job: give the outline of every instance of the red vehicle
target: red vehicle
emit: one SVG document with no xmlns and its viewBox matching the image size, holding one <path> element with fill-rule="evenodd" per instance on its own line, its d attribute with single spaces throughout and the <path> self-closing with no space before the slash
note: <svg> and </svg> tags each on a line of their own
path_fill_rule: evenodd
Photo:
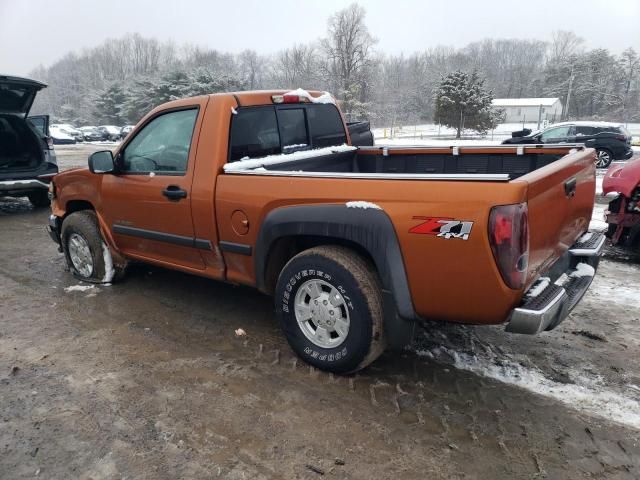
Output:
<svg viewBox="0 0 640 480">
<path fill-rule="evenodd" d="M 640 158 L 624 165 L 611 167 L 607 172 L 603 181 L 603 194 L 615 192 L 619 195 L 609 203 L 609 208 L 606 214 L 606 220 L 609 225 L 607 235 L 614 245 L 627 246 L 640 253 Z"/>
</svg>

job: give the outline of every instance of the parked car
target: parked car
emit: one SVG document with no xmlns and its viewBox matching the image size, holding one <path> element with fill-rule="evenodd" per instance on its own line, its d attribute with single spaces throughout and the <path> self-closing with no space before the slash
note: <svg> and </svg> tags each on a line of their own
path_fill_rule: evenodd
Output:
<svg viewBox="0 0 640 480">
<path fill-rule="evenodd" d="M 63 172 L 54 179 L 49 232 L 65 256 L 70 272 L 84 281 L 106 283 L 122 276 L 128 261 L 138 260 L 225 281 L 252 286 L 274 296 L 276 312 L 291 348 L 308 363 L 335 373 L 355 372 L 375 360 L 386 347 L 404 348 L 411 340 L 422 318 L 472 324 L 502 324 L 511 332 L 533 334 L 555 328 L 582 298 L 594 277 L 605 236 L 587 233 L 595 189 L 595 151 L 584 146 L 546 147 L 441 147 L 348 146 L 347 128 L 331 95 L 297 90 L 208 95 L 169 102 L 149 112 L 114 152 L 106 150 L 91 154 L 88 169 Z"/>
<path fill-rule="evenodd" d="M 58 127 L 52 125 L 50 128 L 50 135 L 53 141 L 54 146 L 55 145 L 72 144 L 76 144 L 76 140 L 72 135 L 68 133 L 64 130 Z"/>
<path fill-rule="evenodd" d="M 610 202 L 605 214 L 608 225 L 607 236 L 611 239 L 612 245 L 619 245 L 629 248 L 640 256 L 640 158 L 622 165 L 617 165 L 609 168 L 603 180 L 603 194 L 618 194 Z"/>
<path fill-rule="evenodd" d="M 78 129 L 82 132 L 84 141 L 104 141 L 108 140 L 108 133 L 98 130 L 98 128 L 94 126 L 85 126 Z"/>
<path fill-rule="evenodd" d="M 112 141 L 116 141 L 120 140 L 120 128 L 116 126 L 110 125 L 97 126 L 97 129 L 106 137 L 105 140 Z"/>
<path fill-rule="evenodd" d="M 69 124 L 52 124 L 51 127 L 54 128 L 58 128 L 62 132 L 74 138 L 78 142 L 83 142 L 84 138 L 83 133 L 78 129 Z"/>
<path fill-rule="evenodd" d="M 47 206 L 49 201 L 47 192 L 51 178 L 58 173 L 58 169 L 55 152 L 49 137 L 49 116 L 45 115 L 27 117 L 38 90 L 46 88 L 46 84 L 33 80 L 16 76 L 0 75 L 0 196 L 22 197 L 27 196 L 32 204 L 37 207 Z"/>
<path fill-rule="evenodd" d="M 631 134 L 620 124 L 602 122 L 575 121 L 554 124 L 541 131 L 532 132 L 527 129 L 512 133 L 512 137 L 502 142 L 504 144 L 548 144 L 571 143 L 585 143 L 596 149 L 597 158 L 596 163 L 597 168 L 607 168 L 615 160 L 623 160 L 631 158 L 634 154 L 631 145 Z"/>
<path fill-rule="evenodd" d="M 135 125 L 125 125 L 127 126 L 123 126 L 120 131 L 120 139 L 125 139 L 128 134 L 133 130 L 134 126 Z"/>
</svg>

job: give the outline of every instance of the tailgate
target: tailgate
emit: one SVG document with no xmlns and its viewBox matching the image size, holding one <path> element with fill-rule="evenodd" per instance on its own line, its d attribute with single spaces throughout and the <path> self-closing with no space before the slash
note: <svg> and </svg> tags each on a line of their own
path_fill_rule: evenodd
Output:
<svg viewBox="0 0 640 480">
<path fill-rule="evenodd" d="M 558 153 L 568 153 L 561 159 L 517 179 L 528 183 L 527 193 L 530 245 L 528 275 L 526 285 L 530 285 L 570 248 L 582 234 L 587 231 L 593 208 L 595 193 L 595 151 L 591 149 L 559 149 Z"/>
</svg>

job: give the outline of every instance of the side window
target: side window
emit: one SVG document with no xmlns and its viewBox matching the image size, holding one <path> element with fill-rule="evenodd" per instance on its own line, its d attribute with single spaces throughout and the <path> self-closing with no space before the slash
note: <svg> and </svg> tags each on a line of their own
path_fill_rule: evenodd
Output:
<svg viewBox="0 0 640 480">
<path fill-rule="evenodd" d="M 576 126 L 576 136 L 590 136 L 595 134 L 596 132 L 594 127 L 584 126 Z"/>
<path fill-rule="evenodd" d="M 309 143 L 306 125 L 304 109 L 300 108 L 286 109 L 278 109 L 278 122 L 280 130 L 280 135 L 283 153 L 287 153 L 287 149 L 292 149 L 296 147 L 306 147 Z"/>
<path fill-rule="evenodd" d="M 569 136 L 570 126 L 561 126 L 563 127 L 558 127 L 547 130 L 543 133 L 541 137 L 542 141 L 548 141 L 552 139 L 557 139 L 559 140 L 564 139 Z"/>
<path fill-rule="evenodd" d="M 335 105 L 331 104 L 319 104 L 310 106 L 307 110 L 311 139 L 313 147 L 316 148 L 346 144 L 346 136 L 342 120 Z"/>
<path fill-rule="evenodd" d="M 123 172 L 137 173 L 182 174 L 186 173 L 189 152 L 194 128 L 198 113 L 198 109 L 191 109 L 171 112 L 160 115 L 144 126 L 126 147 L 123 153 L 121 168 Z"/>
<path fill-rule="evenodd" d="M 239 109 L 237 114 L 233 115 L 231 131 L 230 148 L 230 161 L 236 161 L 245 157 L 254 158 L 264 157 L 268 155 L 280 153 L 280 140 L 275 110 L 273 107 L 259 107 L 257 108 L 247 108 Z"/>
</svg>

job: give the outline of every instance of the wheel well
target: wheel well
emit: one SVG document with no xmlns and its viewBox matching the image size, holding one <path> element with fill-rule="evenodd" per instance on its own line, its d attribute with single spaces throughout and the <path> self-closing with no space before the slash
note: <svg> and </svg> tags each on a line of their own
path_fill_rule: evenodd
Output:
<svg viewBox="0 0 640 480">
<path fill-rule="evenodd" d="M 307 235 L 302 236 L 301 235 L 281 237 L 274 241 L 266 258 L 265 276 L 264 283 L 266 293 L 273 294 L 280 273 L 289 260 L 302 251 L 318 246 L 325 245 L 340 245 L 351 249 L 368 261 L 377 272 L 376 265 L 373 258 L 367 250 L 357 243 L 347 240 L 338 238 L 330 237 Z"/>
<path fill-rule="evenodd" d="M 90 202 L 82 200 L 70 200 L 66 205 L 66 212 L 65 216 L 78 211 L 85 210 L 95 210 L 93 206 Z"/>
</svg>

